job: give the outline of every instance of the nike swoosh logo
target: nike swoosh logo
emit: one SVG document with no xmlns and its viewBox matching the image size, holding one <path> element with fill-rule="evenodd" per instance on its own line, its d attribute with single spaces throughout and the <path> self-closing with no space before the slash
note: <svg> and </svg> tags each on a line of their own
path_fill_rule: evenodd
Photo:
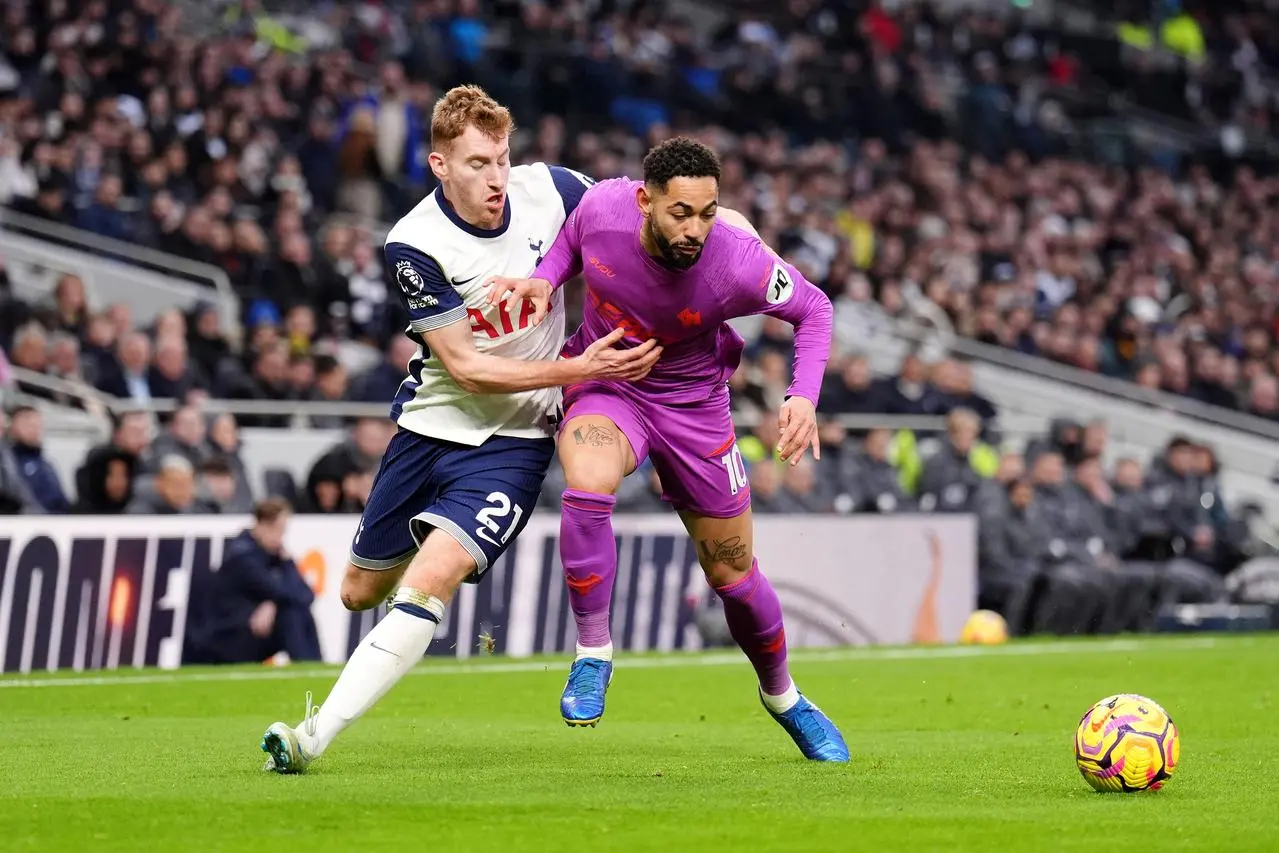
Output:
<svg viewBox="0 0 1279 853">
<path fill-rule="evenodd" d="M 373 648 L 398 658 L 401 656 L 380 646 L 375 642 L 371 642 L 370 645 Z"/>
<path fill-rule="evenodd" d="M 466 284 L 474 280 L 480 276 L 476 275 L 466 279 L 460 280 L 455 278 L 451 279 L 451 283 L 455 286 L 461 286 Z"/>
</svg>

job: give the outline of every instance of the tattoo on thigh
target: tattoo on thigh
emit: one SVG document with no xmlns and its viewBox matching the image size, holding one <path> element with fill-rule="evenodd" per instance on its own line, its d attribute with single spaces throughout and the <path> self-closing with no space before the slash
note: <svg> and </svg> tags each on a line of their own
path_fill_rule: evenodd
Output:
<svg viewBox="0 0 1279 853">
<path fill-rule="evenodd" d="M 734 536 L 724 540 L 712 539 L 699 541 L 699 550 L 707 562 L 731 564 L 743 559 L 747 554 L 747 547 L 741 536 Z"/>
<path fill-rule="evenodd" d="M 584 428 L 575 429 L 573 435 L 578 446 L 610 446 L 614 444 L 615 440 L 612 430 L 608 428 L 595 425 L 590 425 Z"/>
</svg>

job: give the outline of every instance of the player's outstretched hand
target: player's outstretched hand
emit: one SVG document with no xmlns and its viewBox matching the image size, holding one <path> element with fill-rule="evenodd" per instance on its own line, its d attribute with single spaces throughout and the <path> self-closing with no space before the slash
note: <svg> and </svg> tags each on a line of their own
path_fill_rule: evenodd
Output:
<svg viewBox="0 0 1279 853">
<path fill-rule="evenodd" d="M 808 447 L 812 446 L 814 459 L 820 460 L 820 446 L 815 407 L 812 401 L 800 396 L 792 396 L 782 406 L 779 413 L 779 426 L 781 433 L 777 447 L 780 456 L 792 466 L 798 465 Z"/>
<path fill-rule="evenodd" d="M 608 335 L 594 342 L 576 359 L 582 366 L 584 379 L 597 378 L 631 381 L 637 381 L 645 377 L 660 358 L 662 348 L 653 338 L 638 346 L 617 350 L 613 346 L 623 338 L 626 330 L 616 329 Z"/>
<path fill-rule="evenodd" d="M 488 304 L 495 305 L 504 300 L 509 299 L 517 303 L 522 300 L 527 299 L 533 303 L 535 309 L 532 319 L 533 325 L 539 324 L 548 313 L 552 290 L 550 283 L 543 279 L 523 279 L 499 276 L 486 279 L 485 286 L 489 288 L 487 299 Z"/>
</svg>

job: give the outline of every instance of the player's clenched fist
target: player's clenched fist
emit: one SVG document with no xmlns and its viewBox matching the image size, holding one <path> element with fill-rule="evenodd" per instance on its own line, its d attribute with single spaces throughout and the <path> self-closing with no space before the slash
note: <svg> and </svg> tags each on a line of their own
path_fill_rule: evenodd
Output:
<svg viewBox="0 0 1279 853">
<path fill-rule="evenodd" d="M 779 413 L 779 425 L 781 432 L 777 450 L 783 460 L 787 461 L 793 466 L 797 465 L 810 445 L 813 449 L 814 459 L 820 459 L 820 449 L 815 407 L 812 401 L 802 396 L 792 396 L 782 406 Z"/>
<path fill-rule="evenodd" d="M 550 283 L 543 279 L 523 279 L 499 276 L 487 279 L 484 285 L 490 289 L 487 298 L 488 304 L 495 305 L 507 299 L 517 302 L 526 299 L 534 304 L 533 325 L 539 324 L 548 313 L 552 291 Z"/>
<path fill-rule="evenodd" d="M 621 349 L 616 349 L 612 346 L 623 338 L 625 330 L 619 328 L 593 343 L 580 355 L 573 360 L 581 365 L 584 379 L 596 378 L 629 381 L 637 381 L 644 378 L 658 361 L 662 351 L 656 340 L 651 339 L 636 347 Z"/>
</svg>

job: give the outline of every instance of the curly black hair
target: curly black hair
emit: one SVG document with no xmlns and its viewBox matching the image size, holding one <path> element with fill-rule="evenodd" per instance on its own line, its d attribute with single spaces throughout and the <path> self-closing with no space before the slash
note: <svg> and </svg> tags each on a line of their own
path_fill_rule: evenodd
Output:
<svg viewBox="0 0 1279 853">
<path fill-rule="evenodd" d="M 699 178 L 712 177 L 719 181 L 721 174 L 721 165 L 718 156 L 709 146 L 685 137 L 676 137 L 665 141 L 654 147 L 648 152 L 643 161 L 644 183 L 664 190 L 670 180 L 677 177 Z"/>
</svg>

